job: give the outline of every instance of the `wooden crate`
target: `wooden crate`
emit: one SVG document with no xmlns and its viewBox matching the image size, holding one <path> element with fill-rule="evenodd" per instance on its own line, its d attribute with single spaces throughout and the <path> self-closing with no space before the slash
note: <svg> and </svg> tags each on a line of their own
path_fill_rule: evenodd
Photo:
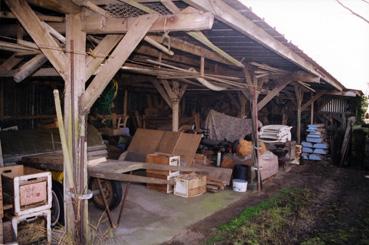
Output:
<svg viewBox="0 0 369 245">
<path fill-rule="evenodd" d="M 18 216 L 14 216 L 11 221 L 13 230 L 18 244 L 35 244 L 33 243 L 42 244 L 51 244 L 51 235 L 52 237 L 51 228 L 51 214 L 50 209 L 44 210 L 38 212 L 30 213 Z"/>
<path fill-rule="evenodd" d="M 22 215 L 39 211 L 51 208 L 52 202 L 52 193 L 51 191 L 52 185 L 50 172 L 43 172 L 39 170 L 25 167 L 21 165 L 14 165 L 16 166 L 11 166 L 0 168 L 0 172 L 2 175 L 3 192 L 4 198 L 4 204 L 13 204 L 13 215 Z"/>
<path fill-rule="evenodd" d="M 148 154 L 146 157 L 146 162 L 149 163 L 161 164 L 166 165 L 175 166 L 179 166 L 180 164 L 180 157 L 178 156 L 174 156 L 170 154 L 160 153 L 156 152 L 158 153 Z M 163 175 L 169 176 L 171 174 L 178 171 L 168 170 L 153 170 L 147 169 L 146 171 L 147 173 Z"/>
<path fill-rule="evenodd" d="M 178 156 L 174 156 L 170 154 L 160 153 L 155 153 L 151 154 L 146 155 L 146 162 L 149 163 L 153 163 L 173 166 L 177 166 L 180 165 L 180 157 Z M 147 177 L 151 177 L 168 180 L 172 179 L 177 176 L 179 175 L 179 171 L 157 170 L 153 170 L 147 169 L 146 172 Z M 167 184 L 147 184 L 147 188 L 161 192 L 169 194 L 169 193 L 173 193 L 173 185 Z"/>
<path fill-rule="evenodd" d="M 174 185 L 172 184 L 147 184 L 147 188 L 153 190 L 154 190 L 168 194 L 173 193 L 174 187 Z M 155 173 L 147 173 L 147 177 L 152 177 L 156 178 L 169 180 L 174 179 L 178 176 L 179 176 L 179 172 L 177 171 L 178 172 L 174 172 L 168 175 L 164 175 Z"/>
<path fill-rule="evenodd" d="M 206 192 L 207 178 L 205 175 L 201 175 L 193 173 L 189 174 L 187 174 L 181 175 L 176 178 L 174 190 L 174 194 L 180 196 L 188 198 L 189 197 L 193 197 L 198 196 Z"/>
</svg>

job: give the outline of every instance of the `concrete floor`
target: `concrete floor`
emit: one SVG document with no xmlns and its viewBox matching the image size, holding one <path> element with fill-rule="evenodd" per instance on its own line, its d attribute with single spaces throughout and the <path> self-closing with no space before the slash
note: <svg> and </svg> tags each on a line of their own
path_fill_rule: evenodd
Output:
<svg viewBox="0 0 369 245">
<path fill-rule="evenodd" d="M 150 190 L 142 185 L 131 185 L 122 218 L 118 228 L 107 233 L 110 238 L 104 244 L 133 244 L 137 245 L 142 244 L 159 244 L 169 240 L 185 228 L 209 216 L 248 195 L 248 193 L 237 193 L 230 190 L 224 191 L 217 193 L 207 193 L 201 196 L 187 199 L 170 194 L 165 194 Z M 102 211 L 97 209 L 91 204 L 90 207 L 91 224 L 97 224 L 100 216 L 102 215 Z M 101 232 L 99 236 L 106 231 L 108 222 L 104 222 L 99 227 Z M 118 213 L 118 208 L 113 213 L 116 220 Z"/>
</svg>

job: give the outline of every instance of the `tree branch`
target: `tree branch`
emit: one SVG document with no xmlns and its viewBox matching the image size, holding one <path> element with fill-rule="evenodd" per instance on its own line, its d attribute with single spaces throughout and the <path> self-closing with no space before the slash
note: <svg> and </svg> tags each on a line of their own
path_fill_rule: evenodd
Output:
<svg viewBox="0 0 369 245">
<path fill-rule="evenodd" d="M 336 2 L 342 6 L 344 8 L 349 11 L 354 15 L 358 17 L 363 20 L 369 24 L 369 20 L 368 20 L 362 16 L 355 12 L 345 5 L 339 0 L 336 0 Z M 363 1 L 367 3 L 369 3 L 365 0 L 361 0 Z"/>
</svg>

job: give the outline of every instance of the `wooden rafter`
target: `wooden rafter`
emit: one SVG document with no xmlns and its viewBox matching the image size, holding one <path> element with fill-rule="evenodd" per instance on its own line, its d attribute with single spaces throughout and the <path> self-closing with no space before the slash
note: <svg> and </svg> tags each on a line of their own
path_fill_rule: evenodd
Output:
<svg viewBox="0 0 369 245">
<path fill-rule="evenodd" d="M 319 92 L 313 96 L 305 103 L 301 106 L 301 110 L 303 111 L 305 110 L 317 100 L 325 94 L 323 91 L 321 91 Z"/>
<path fill-rule="evenodd" d="M 277 85 L 273 90 L 269 91 L 267 95 L 260 101 L 258 102 L 257 106 L 259 111 L 266 105 L 276 96 L 289 84 L 293 81 L 288 79 L 286 80 L 284 80 Z"/>
<path fill-rule="evenodd" d="M 235 65 L 239 67 L 243 67 L 243 64 L 221 49 L 212 43 L 203 33 L 190 31 L 191 32 L 187 32 L 187 34 L 196 40 L 203 44 L 209 48 L 217 54 L 217 56 L 221 57 L 226 61 L 231 64 Z M 132 0 L 120 0 L 135 7 L 147 13 L 156 14 L 154 13 L 158 14 L 158 12 L 136 1 Z M 161 1 L 167 9 L 173 13 L 178 13 L 181 11 L 172 1 L 168 0 L 165 0 Z M 196 10 L 191 8 L 186 9 L 181 12 L 190 12 L 194 13 L 198 12 Z"/>
<path fill-rule="evenodd" d="M 41 67 L 41 66 L 47 62 L 47 58 L 42 54 L 39 54 L 34 57 L 21 66 L 14 75 L 14 81 L 17 82 L 21 82 L 31 74 Z"/>
<path fill-rule="evenodd" d="M 230 65 L 230 63 L 222 58 L 214 52 L 202 47 L 193 44 L 171 36 L 170 41 L 170 45 L 172 49 L 175 49 L 201 57 L 203 57 L 209 60 L 210 60 L 225 64 Z M 150 35 L 151 38 L 159 42 L 162 42 L 161 37 L 157 36 Z"/>
<path fill-rule="evenodd" d="M 80 109 L 82 113 L 88 113 L 91 107 L 110 81 L 125 62 L 129 56 L 134 50 L 150 29 L 157 20 L 159 16 L 152 15 L 147 16 L 143 16 L 137 17 L 125 36 L 119 43 L 114 50 L 100 71 L 95 77 L 82 96 L 80 102 Z"/>
<path fill-rule="evenodd" d="M 232 64 L 236 66 L 241 68 L 245 66 L 244 65 L 226 52 L 215 45 L 201 32 L 188 32 L 187 34 L 196 40 L 203 44 L 223 58 Z M 173 0 L 161 0 L 162 4 L 169 10 L 173 13 L 177 13 L 181 11 L 180 10 L 172 1 Z"/>
<path fill-rule="evenodd" d="M 225 1 L 205 0 L 183 0 L 184 2 L 201 10 L 206 11 L 213 13 L 216 18 L 241 33 L 250 37 L 259 43 L 266 47 L 267 47 L 280 55 L 298 65 L 312 74 L 316 76 L 320 77 L 320 75 L 316 70 L 316 66 L 278 40 L 268 33 L 261 27 L 243 15 L 235 9 L 228 5 Z M 329 83 L 337 89 L 341 91 L 342 90 L 342 86 L 332 79 L 327 78 L 327 82 Z"/>
<path fill-rule="evenodd" d="M 8 5 L 12 12 L 17 18 L 22 25 L 35 42 L 39 47 L 43 53 L 61 76 L 61 77 L 65 78 L 64 66 L 66 63 L 66 57 L 64 53 L 58 44 L 45 28 L 42 23 L 25 0 L 6 0 L 7 5 Z"/>
<path fill-rule="evenodd" d="M 123 35 L 115 35 L 111 34 L 113 35 L 108 35 L 103 38 L 95 48 L 92 52 L 89 52 L 89 56 L 86 61 L 86 81 L 95 73 L 105 59 L 123 37 Z"/>
<path fill-rule="evenodd" d="M 14 67 L 19 64 L 22 60 L 22 58 L 17 57 L 16 54 L 13 54 L 13 55 L 3 62 L 0 66 L 0 72 L 7 72 L 11 70 Z"/>
</svg>

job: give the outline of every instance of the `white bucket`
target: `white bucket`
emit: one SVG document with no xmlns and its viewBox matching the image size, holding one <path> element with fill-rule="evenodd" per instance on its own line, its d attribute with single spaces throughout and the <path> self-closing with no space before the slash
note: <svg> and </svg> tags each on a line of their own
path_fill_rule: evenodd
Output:
<svg viewBox="0 0 369 245">
<path fill-rule="evenodd" d="M 239 179 L 233 179 L 233 191 L 238 192 L 246 192 L 247 188 L 247 183 L 249 183 L 245 180 Z"/>
</svg>

